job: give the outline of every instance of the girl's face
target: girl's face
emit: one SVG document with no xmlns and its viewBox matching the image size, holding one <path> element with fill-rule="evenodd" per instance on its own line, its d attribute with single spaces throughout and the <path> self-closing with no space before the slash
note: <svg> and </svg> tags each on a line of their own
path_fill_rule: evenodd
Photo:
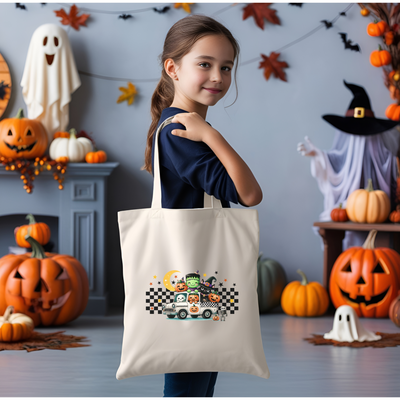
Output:
<svg viewBox="0 0 400 400">
<path fill-rule="evenodd" d="M 234 50 L 232 45 L 228 39 L 222 35 L 208 35 L 198 40 L 193 46 L 189 53 L 184 56 L 179 64 L 175 67 L 176 79 L 174 79 L 175 89 L 175 94 L 173 105 L 190 111 L 206 110 L 208 106 L 214 105 L 226 95 L 231 83 L 231 72 L 233 67 L 234 57 Z"/>
</svg>

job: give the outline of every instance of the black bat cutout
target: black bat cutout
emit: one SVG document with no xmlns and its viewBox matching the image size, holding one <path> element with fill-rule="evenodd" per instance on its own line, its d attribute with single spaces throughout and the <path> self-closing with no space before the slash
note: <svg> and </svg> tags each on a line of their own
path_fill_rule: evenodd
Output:
<svg viewBox="0 0 400 400">
<path fill-rule="evenodd" d="M 153 9 L 154 11 L 160 13 L 164 13 L 166 12 L 171 8 L 168 6 L 160 8 L 158 8 L 154 7 Z"/>
<path fill-rule="evenodd" d="M 122 18 L 120 19 L 126 20 L 130 18 L 132 18 L 134 17 L 130 14 L 122 14 L 117 18 Z"/>
<path fill-rule="evenodd" d="M 16 3 L 16 8 L 20 8 L 21 9 L 26 10 L 26 6 L 20 3 Z"/>
<path fill-rule="evenodd" d="M 5 88 L 6 89 L 11 87 L 7 84 L 4 84 L 4 81 L 1 81 L 0 84 L 0 100 L 4 100 L 4 98 L 6 94 Z"/>
<path fill-rule="evenodd" d="M 339 33 L 340 37 L 341 35 L 342 40 L 345 45 L 345 49 L 349 49 L 353 51 L 361 52 L 360 48 L 358 44 L 352 44 L 352 41 L 347 39 L 347 34 L 345 33 Z"/>
<path fill-rule="evenodd" d="M 323 22 L 325 25 L 326 29 L 332 28 L 333 26 L 334 25 L 330 22 L 326 20 L 323 20 L 319 22 Z"/>
<path fill-rule="evenodd" d="M 303 3 L 289 3 L 289 5 L 300 7 L 302 7 Z"/>
</svg>

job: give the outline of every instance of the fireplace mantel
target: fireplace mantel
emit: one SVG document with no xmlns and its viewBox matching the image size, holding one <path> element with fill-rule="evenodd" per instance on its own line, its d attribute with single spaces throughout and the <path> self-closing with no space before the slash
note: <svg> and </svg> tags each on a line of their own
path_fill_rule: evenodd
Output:
<svg viewBox="0 0 400 400">
<path fill-rule="evenodd" d="M 58 232 L 51 235 L 58 234 L 58 253 L 71 255 L 80 261 L 88 274 L 90 291 L 88 304 L 83 315 L 105 315 L 107 311 L 107 296 L 105 285 L 105 243 L 107 178 L 119 164 L 118 162 L 108 162 L 99 164 L 77 163 L 68 163 L 62 190 L 58 189 L 58 182 L 54 179 L 51 171 L 43 171 L 33 182 L 34 186 L 32 192 L 28 194 L 23 187 L 23 183 L 18 172 L 5 170 L 5 166 L 0 165 L 0 217 L 18 214 L 28 214 L 58 217 Z"/>
</svg>

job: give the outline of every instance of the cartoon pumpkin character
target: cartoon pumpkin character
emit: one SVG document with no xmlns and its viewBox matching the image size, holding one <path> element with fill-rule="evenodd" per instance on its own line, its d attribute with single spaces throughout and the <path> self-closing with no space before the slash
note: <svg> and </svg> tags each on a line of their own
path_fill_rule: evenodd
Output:
<svg viewBox="0 0 400 400">
<path fill-rule="evenodd" d="M 197 305 L 193 304 L 190 308 L 190 312 L 195 313 L 197 313 L 199 311 L 199 307 Z"/>
<path fill-rule="evenodd" d="M 199 301 L 199 295 L 197 294 L 190 294 L 188 297 L 189 304 L 190 303 L 198 303 Z"/>
<path fill-rule="evenodd" d="M 179 279 L 176 285 L 175 289 L 177 292 L 181 292 L 186 291 L 188 287 L 187 286 L 183 279 L 180 280 Z"/>
<path fill-rule="evenodd" d="M 216 303 L 220 301 L 220 296 L 216 293 L 210 293 L 209 296 L 208 295 L 210 301 Z"/>
<path fill-rule="evenodd" d="M 216 313 L 213 317 L 214 322 L 215 321 L 218 321 L 219 319 L 219 317 Z"/>
</svg>

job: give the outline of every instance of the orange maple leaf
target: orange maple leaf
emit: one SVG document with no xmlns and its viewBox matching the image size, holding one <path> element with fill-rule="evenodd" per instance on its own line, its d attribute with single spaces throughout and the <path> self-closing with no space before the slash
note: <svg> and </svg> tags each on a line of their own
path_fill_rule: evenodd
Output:
<svg viewBox="0 0 400 400">
<path fill-rule="evenodd" d="M 261 57 L 265 60 L 260 62 L 259 68 L 264 68 L 264 75 L 267 81 L 270 77 L 271 73 L 273 73 L 275 77 L 287 82 L 285 73 L 282 68 L 287 68 L 289 67 L 287 63 L 282 61 L 277 60 L 280 55 L 280 53 L 271 52 L 269 57 L 268 57 L 261 53 Z"/>
<path fill-rule="evenodd" d="M 175 3 L 174 6 L 174 8 L 178 8 L 182 7 L 187 13 L 191 13 L 190 4 L 195 4 L 193 3 Z"/>
<path fill-rule="evenodd" d="M 244 10 L 243 16 L 243 20 L 247 19 L 248 17 L 253 16 L 255 20 L 257 25 L 262 29 L 264 29 L 264 18 L 270 22 L 274 24 L 280 25 L 280 21 L 276 14 L 277 11 L 268 7 L 273 3 L 251 3 L 242 9 Z"/>
<path fill-rule="evenodd" d="M 58 17 L 62 18 L 60 22 L 64 25 L 69 25 L 76 30 L 79 30 L 80 25 L 81 26 L 86 26 L 85 22 L 89 18 L 90 14 L 83 14 L 79 16 L 77 15 L 79 11 L 76 5 L 72 5 L 69 14 L 66 13 L 64 9 L 62 9 L 54 11 L 57 17 Z"/>
</svg>

